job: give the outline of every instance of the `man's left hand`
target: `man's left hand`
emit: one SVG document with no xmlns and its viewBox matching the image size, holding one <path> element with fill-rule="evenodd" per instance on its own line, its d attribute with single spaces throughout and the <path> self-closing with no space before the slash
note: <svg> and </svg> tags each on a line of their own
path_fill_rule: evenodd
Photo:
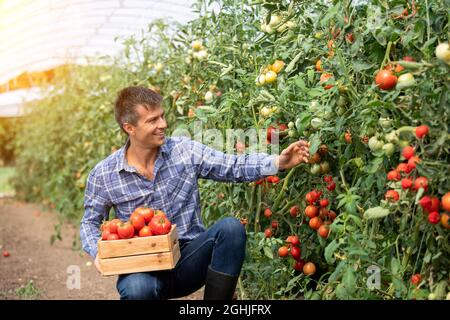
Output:
<svg viewBox="0 0 450 320">
<path fill-rule="evenodd" d="M 283 150 L 280 155 L 276 158 L 275 163 L 277 167 L 281 170 L 289 169 L 294 167 L 303 162 L 307 164 L 309 157 L 309 142 L 304 140 L 300 140 L 293 143 Z"/>
</svg>

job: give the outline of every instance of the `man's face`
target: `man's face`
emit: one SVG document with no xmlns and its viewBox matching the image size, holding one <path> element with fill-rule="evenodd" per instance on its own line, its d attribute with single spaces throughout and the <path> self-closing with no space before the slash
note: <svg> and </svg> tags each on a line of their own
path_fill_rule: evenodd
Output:
<svg viewBox="0 0 450 320">
<path fill-rule="evenodd" d="M 167 123 L 164 117 L 164 109 L 160 106 L 152 108 L 148 110 L 144 107 L 140 105 L 138 105 L 135 110 L 139 117 L 136 126 L 126 124 L 128 129 L 130 139 L 133 139 L 141 145 L 147 146 L 151 148 L 161 146 L 164 142 L 165 136 L 164 132 L 167 127 Z"/>
</svg>

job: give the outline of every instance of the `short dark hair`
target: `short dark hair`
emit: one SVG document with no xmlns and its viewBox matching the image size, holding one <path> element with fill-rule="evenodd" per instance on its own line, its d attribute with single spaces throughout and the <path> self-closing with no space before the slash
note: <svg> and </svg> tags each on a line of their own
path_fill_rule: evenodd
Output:
<svg viewBox="0 0 450 320">
<path fill-rule="evenodd" d="M 148 109 L 151 109 L 160 106 L 163 99 L 161 95 L 150 89 L 145 87 L 137 86 L 133 86 L 122 89 L 119 93 L 115 103 L 115 117 L 121 129 L 126 133 L 123 127 L 124 123 L 129 123 L 136 126 L 138 120 L 138 116 L 136 112 L 136 108 L 139 104 Z"/>
</svg>

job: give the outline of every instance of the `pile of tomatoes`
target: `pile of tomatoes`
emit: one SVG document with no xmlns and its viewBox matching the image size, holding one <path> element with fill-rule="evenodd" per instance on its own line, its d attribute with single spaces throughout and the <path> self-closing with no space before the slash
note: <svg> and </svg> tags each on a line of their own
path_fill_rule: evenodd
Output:
<svg viewBox="0 0 450 320">
<path fill-rule="evenodd" d="M 140 237 L 146 237 L 156 235 L 163 235 L 169 233 L 171 229 L 171 223 L 166 216 L 164 212 L 160 210 L 156 210 L 146 207 L 138 207 L 132 213 L 128 221 L 122 221 L 119 219 L 112 219 L 114 220 L 104 222 L 101 227 L 102 236 L 102 240 L 113 240 L 126 239 Z"/>
</svg>

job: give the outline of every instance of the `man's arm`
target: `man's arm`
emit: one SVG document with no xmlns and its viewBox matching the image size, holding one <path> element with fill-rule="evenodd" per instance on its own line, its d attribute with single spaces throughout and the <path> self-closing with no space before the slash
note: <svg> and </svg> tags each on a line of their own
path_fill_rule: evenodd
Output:
<svg viewBox="0 0 450 320">
<path fill-rule="evenodd" d="M 94 258 L 96 258 L 98 248 L 97 247 L 97 242 L 101 235 L 100 232 L 100 226 L 103 220 L 108 220 L 111 205 L 106 196 L 105 187 L 100 176 L 95 169 L 91 171 L 88 177 L 86 186 L 84 203 L 85 213 L 82 219 L 80 229 L 80 238 L 84 251 Z"/>
<path fill-rule="evenodd" d="M 237 182 L 254 181 L 269 175 L 274 175 L 279 171 L 275 163 L 276 155 L 270 155 L 263 153 L 257 153 L 245 155 L 238 155 L 226 154 L 193 140 L 189 140 L 192 163 L 196 167 L 199 177 L 219 181 Z"/>
</svg>

